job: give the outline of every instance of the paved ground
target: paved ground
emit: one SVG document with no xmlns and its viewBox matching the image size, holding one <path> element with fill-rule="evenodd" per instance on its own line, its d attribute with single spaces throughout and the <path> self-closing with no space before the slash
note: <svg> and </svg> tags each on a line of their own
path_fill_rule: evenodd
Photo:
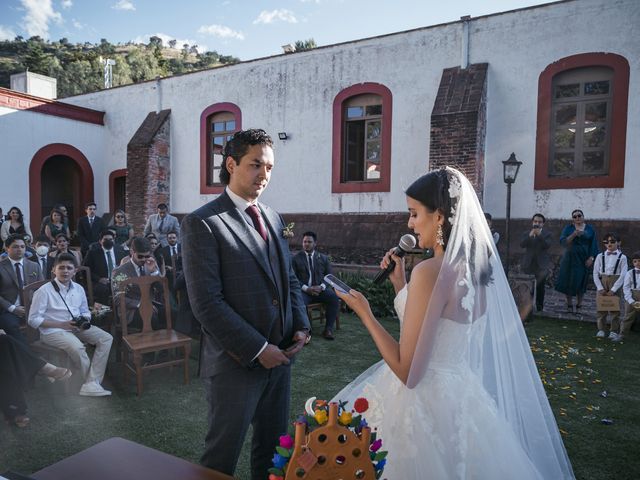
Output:
<svg viewBox="0 0 640 480">
<path fill-rule="evenodd" d="M 571 313 L 567 312 L 565 295 L 556 291 L 551 288 L 547 288 L 545 292 L 545 300 L 544 311 L 535 313 L 534 316 L 542 316 L 552 318 L 583 321 L 595 323 L 596 317 L 595 298 L 596 294 L 594 290 L 587 290 L 583 299 L 583 303 L 579 313 Z M 575 297 L 574 304 L 575 306 Z"/>
</svg>

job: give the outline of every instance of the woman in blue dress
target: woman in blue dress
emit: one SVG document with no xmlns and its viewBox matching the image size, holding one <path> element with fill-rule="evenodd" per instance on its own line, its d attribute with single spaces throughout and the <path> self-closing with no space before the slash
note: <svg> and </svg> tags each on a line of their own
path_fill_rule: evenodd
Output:
<svg viewBox="0 0 640 480">
<path fill-rule="evenodd" d="M 586 289 L 589 276 L 589 271 L 598 252 L 597 242 L 595 230 L 591 225 L 585 223 L 584 214 L 579 208 L 572 212 L 573 223 L 565 226 L 561 234 L 560 243 L 565 247 L 565 251 L 561 259 L 558 276 L 555 286 L 556 290 L 566 295 L 567 311 L 573 313 L 573 297 L 577 296 L 575 308 L 577 313 L 582 305 L 582 300 Z"/>
</svg>

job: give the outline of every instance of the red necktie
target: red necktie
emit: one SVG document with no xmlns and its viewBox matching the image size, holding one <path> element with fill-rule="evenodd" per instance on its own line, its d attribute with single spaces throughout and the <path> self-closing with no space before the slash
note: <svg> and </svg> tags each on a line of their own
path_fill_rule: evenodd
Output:
<svg viewBox="0 0 640 480">
<path fill-rule="evenodd" d="M 248 206 L 245 211 L 251 218 L 255 228 L 266 243 L 268 237 L 266 229 L 258 208 L 255 204 Z"/>
</svg>

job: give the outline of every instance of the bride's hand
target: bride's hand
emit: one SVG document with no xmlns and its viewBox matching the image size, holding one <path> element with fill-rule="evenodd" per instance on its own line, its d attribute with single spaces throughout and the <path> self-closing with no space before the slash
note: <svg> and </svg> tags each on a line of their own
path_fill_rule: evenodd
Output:
<svg viewBox="0 0 640 480">
<path fill-rule="evenodd" d="M 390 263 L 392 259 L 396 264 L 394 269 L 389 276 L 389 279 L 394 287 L 396 293 L 402 289 L 406 283 L 405 268 L 405 259 L 401 258 L 394 254 L 395 248 L 388 251 L 380 262 L 380 268 L 384 270 Z"/>
<path fill-rule="evenodd" d="M 335 292 L 339 298 L 343 300 L 361 319 L 368 315 L 373 316 L 370 307 L 368 300 L 364 296 L 363 294 L 353 289 L 352 289 L 346 294 L 336 289 Z"/>
</svg>

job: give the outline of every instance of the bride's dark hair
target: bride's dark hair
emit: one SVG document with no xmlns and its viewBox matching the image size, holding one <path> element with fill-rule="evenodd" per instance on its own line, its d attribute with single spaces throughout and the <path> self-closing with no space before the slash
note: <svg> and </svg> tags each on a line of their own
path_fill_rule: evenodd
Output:
<svg viewBox="0 0 640 480">
<path fill-rule="evenodd" d="M 446 169 L 438 169 L 425 174 L 413 182 L 405 191 L 406 195 L 421 203 L 431 212 L 439 211 L 444 217 L 442 229 L 444 244 L 442 249 L 446 250 L 452 229 L 450 221 L 457 206 L 458 198 L 451 196 L 450 187 L 451 171 Z M 487 245 L 487 255 L 482 257 L 476 257 L 477 243 L 475 233 L 472 233 L 469 255 L 474 261 L 469 262 L 473 284 L 487 285 L 492 282 L 492 268 L 489 259 L 492 255 L 491 248 Z M 481 265 L 476 265 L 481 258 L 485 258 Z M 477 272 L 475 267 L 479 267 Z"/>
<path fill-rule="evenodd" d="M 449 191 L 450 184 L 448 172 L 444 169 L 438 169 L 430 172 L 422 176 L 413 182 L 405 191 L 406 195 L 421 203 L 431 212 L 439 211 L 444 217 L 444 221 L 442 228 L 444 244 L 443 248 L 446 249 L 449 239 L 452 227 L 449 220 L 452 215 L 452 209 L 454 209 L 456 200 L 451 198 Z"/>
</svg>

